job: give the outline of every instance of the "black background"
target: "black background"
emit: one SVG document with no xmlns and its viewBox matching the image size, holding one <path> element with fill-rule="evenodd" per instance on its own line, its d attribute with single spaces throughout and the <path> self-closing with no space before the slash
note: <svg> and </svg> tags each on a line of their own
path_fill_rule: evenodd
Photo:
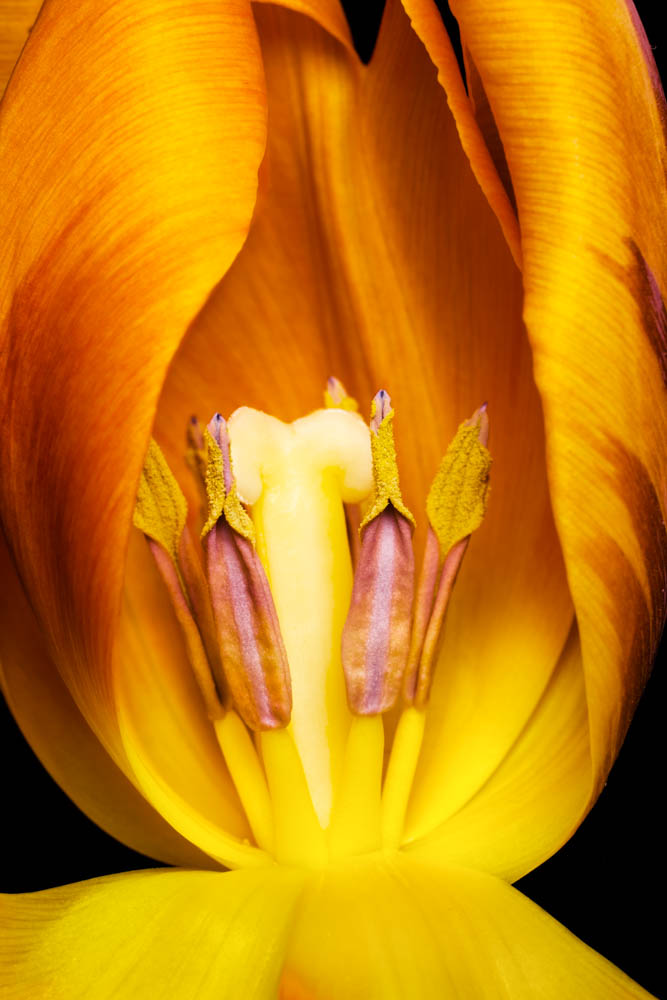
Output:
<svg viewBox="0 0 667 1000">
<path fill-rule="evenodd" d="M 554 857 L 519 882 L 517 886 L 591 946 L 602 953 L 657 996 L 667 995 L 663 956 L 664 936 L 662 908 L 665 840 L 660 800 L 664 799 L 664 765 L 663 714 L 665 703 L 663 664 L 667 650 L 664 642 L 655 668 L 630 729 L 629 734 L 598 803 L 572 839 Z M 5 891 L 30 891 L 110 873 L 155 866 L 155 862 L 128 849 L 103 833 L 70 802 L 37 761 L 3 703 L 0 729 L 4 742 L 4 846 L 0 888 Z M 368 57 L 383 4 L 373 0 L 349 0 L 346 5 L 361 55 Z M 637 4 L 664 80 L 666 75 L 665 39 L 658 28 L 658 4 L 646 1 Z M 448 29 L 455 35 L 455 22 L 447 16 Z"/>
</svg>

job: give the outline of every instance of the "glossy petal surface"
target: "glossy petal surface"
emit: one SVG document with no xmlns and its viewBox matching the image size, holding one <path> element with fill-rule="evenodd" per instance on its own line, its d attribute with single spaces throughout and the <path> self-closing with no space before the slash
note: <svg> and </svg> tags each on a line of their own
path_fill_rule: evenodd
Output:
<svg viewBox="0 0 667 1000">
<path fill-rule="evenodd" d="M 481 1000 L 497 997 L 555 1000 L 648 998 L 648 994 L 505 882 L 461 868 L 438 868 L 392 856 L 383 861 L 372 855 L 367 860 L 315 874 L 285 868 L 259 872 L 212 873 L 180 871 L 143 872 L 100 879 L 29 895 L 0 897 L 0 913 L 5 927 L 0 962 L 8 999 L 39 995 L 74 1000 L 79 997 L 174 998 L 280 998 L 406 1000 L 413 997 L 463 996 Z"/>
<path fill-rule="evenodd" d="M 466 865 L 513 882 L 545 860 L 570 837 L 586 809 L 590 793 L 590 750 L 583 674 L 578 636 L 574 629 L 559 662 L 533 714 L 502 762 L 475 795 L 437 828 L 420 839 L 416 838 L 410 811 L 407 818 L 406 851 L 433 863 L 443 862 Z"/>
<path fill-rule="evenodd" d="M 33 749 L 54 779 L 92 820 L 113 836 L 144 854 L 174 864 L 214 867 L 215 863 L 176 833 L 147 802 L 126 777 L 129 766 L 126 760 L 124 769 L 115 762 L 102 746 L 82 716 L 48 654 L 43 637 L 20 585 L 3 539 L 0 534 L 0 682 L 11 709 Z"/>
<path fill-rule="evenodd" d="M 464 997 L 471 1000 L 487 1000 L 491 997 L 512 1000 L 626 1000 L 650 996 L 516 890 L 500 880 L 464 869 L 432 867 L 401 859 L 326 872 L 310 881 L 299 903 L 282 980 L 281 1000 L 330 1000 L 343 996 L 352 1000 L 403 1000 L 414 998 Z"/>
<path fill-rule="evenodd" d="M 5 205 L 0 252 L 0 301 L 4 319 L 0 371 L 2 425 L 0 511 L 22 577 L 58 667 L 93 730 L 117 758 L 122 757 L 114 722 L 109 668 L 119 606 L 126 542 L 139 472 L 164 371 L 187 324 L 242 245 L 252 212 L 265 135 L 264 92 L 257 40 L 249 3 L 237 0 L 212 6 L 202 0 L 135 3 L 129 1 L 46 2 L 2 105 L 2 200 Z"/>
<path fill-rule="evenodd" d="M 0 897 L 3 932 L 0 966 L 5 998 L 49 997 L 55 1000 L 78 1000 L 82 998 L 140 1000 L 152 998 L 236 1000 L 240 995 L 249 999 L 275 997 L 288 931 L 290 915 L 304 875 L 275 869 L 270 873 L 239 872 L 147 871 L 102 878 L 29 895 Z"/>
<path fill-rule="evenodd" d="M 665 612 L 667 566 L 664 518 L 667 477 L 666 323 L 663 296 L 667 285 L 664 102 L 651 52 L 632 3 L 569 3 L 479 2 L 463 0 L 452 5 L 488 98 L 511 175 L 521 227 L 524 264 L 525 316 L 534 355 L 536 380 L 544 403 L 550 488 L 581 637 L 589 709 L 596 794 L 617 753 L 655 651 Z"/>
</svg>

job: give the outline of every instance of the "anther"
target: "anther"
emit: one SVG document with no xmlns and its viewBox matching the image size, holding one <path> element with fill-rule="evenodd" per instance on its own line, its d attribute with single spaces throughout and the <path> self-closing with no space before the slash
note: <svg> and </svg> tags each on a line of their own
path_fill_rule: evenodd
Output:
<svg viewBox="0 0 667 1000">
<path fill-rule="evenodd" d="M 387 711 L 394 705 L 400 689 L 409 645 L 413 590 L 414 562 L 411 537 L 415 521 L 401 498 L 392 426 L 394 413 L 389 395 L 381 389 L 373 400 L 370 423 L 371 448 L 373 463 L 374 493 L 369 511 L 361 524 L 361 547 L 355 573 L 351 602 L 342 637 L 342 658 L 350 709 L 356 715 L 372 715 Z"/>
<path fill-rule="evenodd" d="M 485 403 L 467 420 L 461 424 L 441 463 L 428 495 L 427 510 L 430 525 L 418 588 L 412 635 L 403 689 L 405 702 L 421 707 L 426 703 L 430 691 L 435 657 L 449 600 L 471 533 L 482 523 L 488 500 L 491 458 L 487 449 L 489 422 Z"/>
<path fill-rule="evenodd" d="M 254 531 L 252 523 L 239 498 L 234 480 L 226 421 L 217 413 L 210 422 L 205 434 L 208 450 L 206 485 L 209 504 L 208 518 L 202 536 L 206 550 L 209 587 L 225 676 L 235 707 L 248 726 L 256 731 L 283 727 L 289 722 L 291 711 L 291 686 L 287 658 L 267 577 L 254 547 Z"/>
<path fill-rule="evenodd" d="M 186 525 L 187 507 L 185 499 L 158 445 L 151 440 L 142 471 L 133 518 L 134 525 L 146 536 L 154 560 L 167 589 L 184 638 L 188 658 L 203 697 L 209 717 L 214 720 L 223 717 L 226 698 L 224 682 L 220 670 L 214 678 L 211 669 L 211 655 L 216 661 L 216 650 L 211 648 L 209 627 L 207 634 L 206 625 L 211 616 L 206 589 Z"/>
</svg>

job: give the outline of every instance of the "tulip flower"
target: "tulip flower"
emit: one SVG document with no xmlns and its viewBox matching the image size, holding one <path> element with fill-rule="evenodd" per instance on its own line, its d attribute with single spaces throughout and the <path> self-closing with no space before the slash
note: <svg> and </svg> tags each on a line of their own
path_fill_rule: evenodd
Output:
<svg viewBox="0 0 667 1000">
<path fill-rule="evenodd" d="M 6 698 L 23 732 L 51 774 L 89 817 L 124 843 L 176 867 L 117 875 L 1 900 L 3 996 L 14 997 L 641 997 L 645 992 L 510 885 L 552 855 L 575 831 L 603 787 L 645 682 L 665 615 L 666 400 L 664 103 L 649 47 L 630 0 L 456 0 L 467 86 L 433 0 L 389 0 L 372 61 L 360 63 L 338 0 L 112 0 L 46 0 L 8 84 L 2 107 L 0 515 L 4 532 L 0 656 Z M 35 15 L 30 3 L 15 5 L 17 40 Z"/>
</svg>

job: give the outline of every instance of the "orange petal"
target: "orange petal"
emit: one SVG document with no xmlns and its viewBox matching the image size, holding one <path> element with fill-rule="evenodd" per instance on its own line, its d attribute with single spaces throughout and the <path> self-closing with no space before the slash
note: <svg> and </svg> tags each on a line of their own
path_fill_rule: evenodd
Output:
<svg viewBox="0 0 667 1000">
<path fill-rule="evenodd" d="M 633 6 L 623 0 L 596 0 L 583 6 L 546 2 L 461 0 L 453 6 L 488 97 L 508 163 L 520 218 L 524 259 L 525 315 L 534 354 L 536 379 L 544 404 L 551 494 L 580 631 L 590 718 L 595 786 L 599 789 L 619 748 L 647 674 L 665 616 L 667 553 L 664 520 L 667 492 L 667 329 L 663 297 L 667 288 L 664 102 L 652 56 Z"/>
<path fill-rule="evenodd" d="M 350 54 L 354 54 L 354 45 L 349 26 L 342 4 L 337 0 L 255 0 L 255 2 L 262 2 L 277 3 L 283 7 L 310 17 L 314 20 L 347 48 Z"/>
<path fill-rule="evenodd" d="M 4 541 L 0 534 L 0 579 L 2 583 L 2 598 L 0 602 L 0 658 L 2 687 L 10 707 L 24 734 L 48 771 L 80 808 L 95 822 L 110 834 L 136 850 L 169 863 L 207 868 L 215 866 L 213 861 L 177 834 L 144 799 L 97 740 L 74 703 L 46 650 L 39 626 L 28 604 L 13 567 Z"/>
<path fill-rule="evenodd" d="M 472 86 L 478 77 L 468 72 L 467 93 L 450 40 L 434 0 L 402 0 L 403 6 L 417 35 L 421 38 L 438 72 L 438 79 L 446 94 L 448 103 L 454 117 L 462 146 L 477 180 L 500 224 L 517 266 L 521 267 L 521 240 L 512 191 L 503 167 L 501 151 L 489 135 L 492 117 L 488 114 L 482 88 Z"/>
<path fill-rule="evenodd" d="M 474 794 L 503 759 L 535 707 L 558 660 L 571 624 L 571 605 L 549 504 L 540 402 L 532 377 L 532 359 L 521 321 L 522 283 L 498 224 L 470 168 L 432 64 L 399 5 L 389 2 L 371 66 L 362 66 L 312 22 L 269 5 L 256 8 L 269 100 L 269 134 L 262 188 L 248 241 L 184 340 L 169 373 L 157 417 L 160 440 L 174 469 L 179 459 L 183 429 L 194 407 L 205 415 L 246 403 L 291 419 L 318 405 L 321 387 L 334 371 L 356 398 L 370 400 L 380 385 L 390 389 L 402 418 L 397 431 L 398 460 L 407 503 L 423 526 L 425 497 L 439 461 L 462 418 L 488 399 L 493 431 L 494 481 L 487 519 L 472 542 L 450 607 L 441 668 L 437 670 L 421 766 L 425 788 L 439 788 L 413 804 L 425 825 L 436 826 Z"/>
<path fill-rule="evenodd" d="M 126 541 L 139 473 L 164 371 L 188 322 L 233 259 L 245 237 L 256 198 L 257 171 L 265 140 L 265 97 L 255 28 L 248 0 L 229 0 L 216 4 L 121 0 L 101 6 L 91 0 L 47 0 L 11 81 L 2 107 L 2 201 L 5 206 L 0 233 L 0 300 L 5 321 L 1 336 L 0 419 L 2 423 L 0 513 L 25 585 L 67 684 L 93 727 L 111 745 L 118 742 L 108 715 L 111 699 L 108 669 L 119 603 Z"/>
<path fill-rule="evenodd" d="M 21 51 L 27 40 L 30 30 L 36 19 L 42 4 L 42 0 L 4 0 L 0 8 L 0 97 L 1 97 Z"/>
</svg>

